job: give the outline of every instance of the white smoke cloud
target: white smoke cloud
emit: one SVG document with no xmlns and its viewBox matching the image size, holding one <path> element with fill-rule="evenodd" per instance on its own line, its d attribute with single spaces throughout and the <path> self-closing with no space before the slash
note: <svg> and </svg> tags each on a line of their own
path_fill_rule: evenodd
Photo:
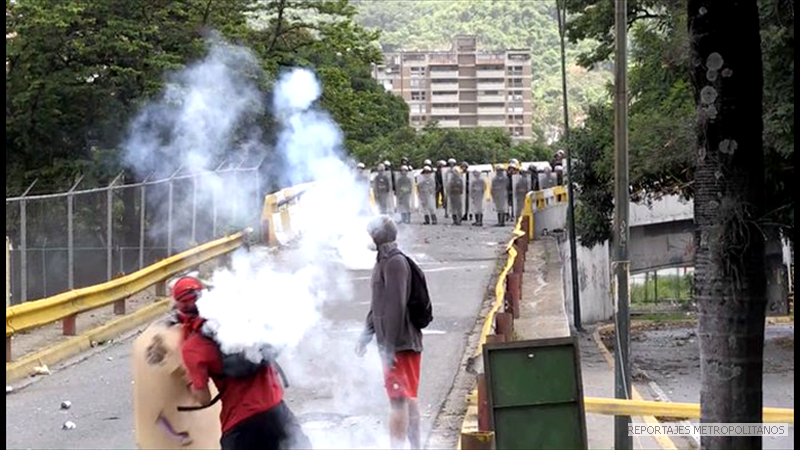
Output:
<svg viewBox="0 0 800 450">
<path fill-rule="evenodd" d="M 257 59 L 248 49 L 228 44 L 216 36 L 208 40 L 206 57 L 167 77 L 163 91 L 157 99 L 144 107 L 129 127 L 127 137 L 122 146 L 125 163 L 142 179 L 149 176 L 151 180 L 165 179 L 178 172 L 181 176 L 202 173 L 194 184 L 190 178 L 177 179 L 174 184 L 172 212 L 168 212 L 167 183 L 150 187 L 147 192 L 149 215 L 148 233 L 151 238 L 164 240 L 168 232 L 168 216 L 171 218 L 174 249 L 179 251 L 196 244 L 185 232 L 194 217 L 204 230 L 195 239 L 201 242 L 214 237 L 211 222 L 215 221 L 218 236 L 225 228 L 251 226 L 258 215 L 258 194 L 261 189 L 255 171 L 241 172 L 213 172 L 227 158 L 232 165 L 245 160 L 244 167 L 254 166 L 270 152 L 256 123 L 268 107 L 265 94 L 258 89 L 254 81 L 263 76 Z"/>
<path fill-rule="evenodd" d="M 349 271 L 371 269 L 375 259 L 365 227 L 373 214 L 368 207 L 368 188 L 356 182 L 355 163 L 345 156 L 342 132 L 330 116 L 316 105 L 323 89 L 312 70 L 296 69 L 283 73 L 276 82 L 270 105 L 253 81 L 263 76 L 251 51 L 212 38 L 210 42 L 207 57 L 171 77 L 160 99 L 145 108 L 132 125 L 125 147 L 127 161 L 143 177 L 155 169 L 184 167 L 188 171 L 210 171 L 224 155 L 237 152 L 266 153 L 270 149 L 280 154 L 287 170 L 273 176 L 287 185 L 314 183 L 303 195 L 300 208 L 293 212 L 291 227 L 302 234 L 295 247 L 276 256 L 262 250 L 238 251 L 232 257 L 230 267 L 217 270 L 210 279 L 214 287 L 200 298 L 197 308 L 216 332 L 224 352 L 244 351 L 252 360 L 260 359 L 259 347 L 266 342 L 282 349 L 281 361 L 289 373 L 293 386 L 323 391 L 337 413 L 352 416 L 385 417 L 389 405 L 382 391 L 381 364 L 374 350 L 363 361 L 356 358 L 352 349 L 363 320 L 345 324 L 325 318 L 325 308 L 350 302 L 364 303 L 370 298 L 356 298 Z M 207 174 L 202 181 L 210 190 L 198 192 L 198 208 L 208 208 L 212 195 L 224 205 L 236 204 L 257 214 L 253 181 Z M 371 429 L 357 427 L 317 437 L 314 444 L 326 448 L 374 448 L 388 444 L 388 426 L 373 421 Z M 246 125 L 270 106 L 280 129 L 274 148 L 264 142 L 258 128 Z M 188 198 L 175 198 L 178 204 Z"/>
</svg>

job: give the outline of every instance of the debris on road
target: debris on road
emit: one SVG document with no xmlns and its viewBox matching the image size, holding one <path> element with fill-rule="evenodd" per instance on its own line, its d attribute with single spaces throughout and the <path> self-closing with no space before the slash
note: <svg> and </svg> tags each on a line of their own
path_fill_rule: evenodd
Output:
<svg viewBox="0 0 800 450">
<path fill-rule="evenodd" d="M 43 365 L 35 367 L 33 371 L 35 375 L 49 375 L 52 373 L 51 372 L 47 366 L 43 364 Z"/>
<path fill-rule="evenodd" d="M 61 408 L 62 410 L 66 410 L 70 409 L 72 404 L 71 403 L 70 401 L 63 401 L 61 404 Z"/>
<path fill-rule="evenodd" d="M 74 422 L 70 421 L 66 421 L 62 426 L 62 429 L 65 430 L 72 430 L 76 428 L 76 424 Z"/>
<path fill-rule="evenodd" d="M 114 357 L 110 356 L 106 359 L 109 361 L 113 361 L 113 358 Z"/>
<path fill-rule="evenodd" d="M 13 392 L 13 387 L 8 385 L 7 384 L 6 391 L 7 394 Z"/>
</svg>

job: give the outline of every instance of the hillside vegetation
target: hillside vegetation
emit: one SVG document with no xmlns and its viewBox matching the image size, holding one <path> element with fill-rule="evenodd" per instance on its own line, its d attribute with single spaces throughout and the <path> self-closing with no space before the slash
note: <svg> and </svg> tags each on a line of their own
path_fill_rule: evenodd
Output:
<svg viewBox="0 0 800 450">
<path fill-rule="evenodd" d="M 560 53 L 555 1 L 533 1 L 463 0 L 444 1 L 420 0 L 352 0 L 359 12 L 356 20 L 365 27 L 380 31 L 379 41 L 386 52 L 394 49 L 413 50 L 448 50 L 454 35 L 471 34 L 478 36 L 480 50 L 495 50 L 511 48 L 526 48 L 532 50 L 532 85 L 534 109 L 533 129 L 543 134 L 543 138 L 552 139 L 559 133 L 562 126 Z M 598 100 L 606 93 L 605 86 L 612 76 L 604 65 L 589 71 L 576 65 L 577 55 L 588 51 L 595 45 L 590 41 L 582 41 L 575 45 L 567 43 L 568 82 L 571 118 L 575 124 L 581 121 L 587 105 Z"/>
</svg>

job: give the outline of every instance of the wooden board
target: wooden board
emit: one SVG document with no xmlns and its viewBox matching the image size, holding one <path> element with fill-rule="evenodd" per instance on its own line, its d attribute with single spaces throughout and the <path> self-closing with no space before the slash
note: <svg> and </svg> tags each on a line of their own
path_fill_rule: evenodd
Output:
<svg viewBox="0 0 800 450">
<path fill-rule="evenodd" d="M 189 412 L 178 412 L 176 407 L 195 405 L 183 376 L 183 366 L 179 348 L 182 337 L 181 328 L 177 326 L 168 326 L 167 322 L 160 321 L 149 326 L 133 343 L 132 361 L 134 422 L 137 447 L 141 449 L 220 449 L 219 443 L 221 428 L 219 419 L 220 403 L 202 410 Z M 182 445 L 178 440 L 173 438 L 157 423 L 160 414 L 166 418 L 176 432 L 188 432 L 192 442 L 188 445 Z M 211 382 L 211 396 L 216 395 L 216 389 Z"/>
</svg>

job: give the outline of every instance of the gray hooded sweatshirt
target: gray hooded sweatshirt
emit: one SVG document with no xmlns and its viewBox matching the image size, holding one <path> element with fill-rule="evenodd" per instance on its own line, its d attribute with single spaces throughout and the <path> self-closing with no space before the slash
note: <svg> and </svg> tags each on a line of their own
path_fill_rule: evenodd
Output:
<svg viewBox="0 0 800 450">
<path fill-rule="evenodd" d="M 411 270 L 407 260 L 394 242 L 378 245 L 377 261 L 372 272 L 372 291 L 371 308 L 366 320 L 366 325 L 363 337 L 364 341 L 369 342 L 374 334 L 381 354 L 386 361 L 393 361 L 395 353 L 410 350 L 422 353 L 422 332 L 412 324 L 406 306 L 409 298 L 411 287 Z"/>
</svg>

